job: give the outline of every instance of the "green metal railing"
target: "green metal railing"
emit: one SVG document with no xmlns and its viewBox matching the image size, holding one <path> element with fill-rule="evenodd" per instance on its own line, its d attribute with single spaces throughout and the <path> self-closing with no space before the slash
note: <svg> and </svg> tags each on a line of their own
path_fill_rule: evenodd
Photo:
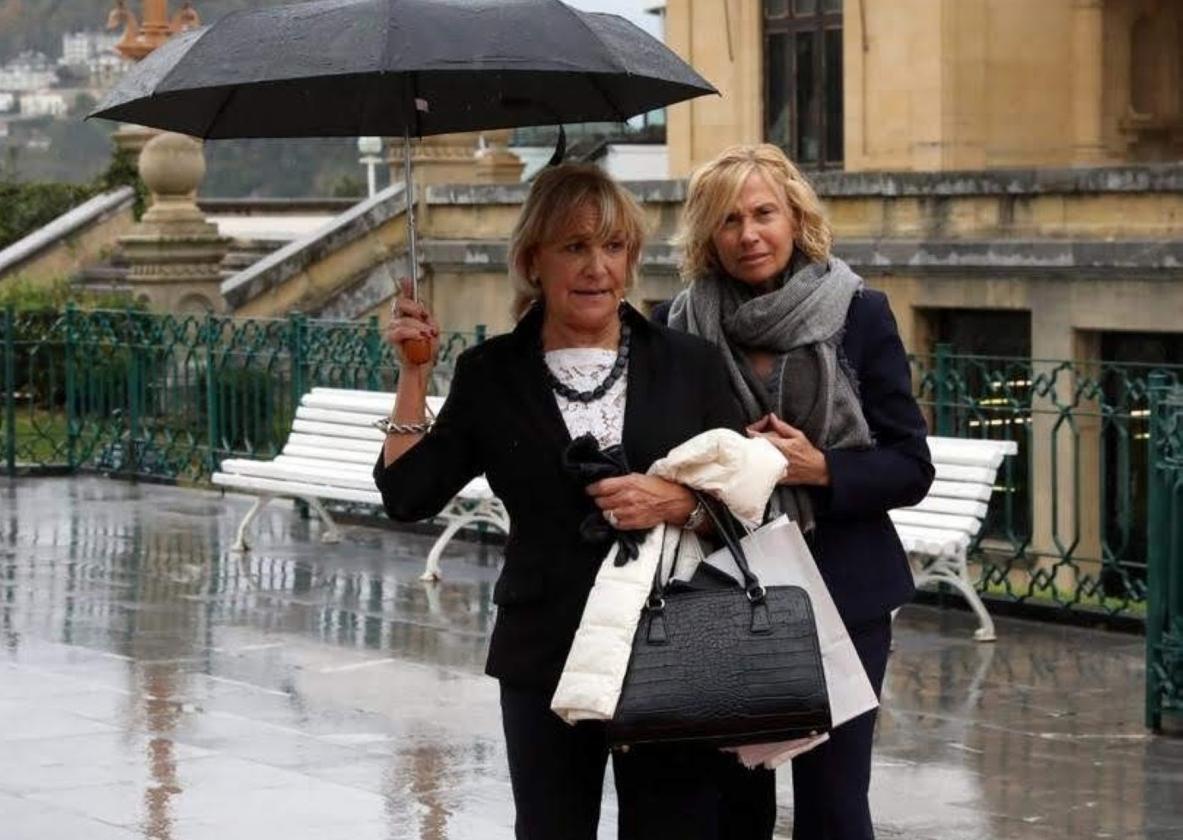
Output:
<svg viewBox="0 0 1183 840">
<path fill-rule="evenodd" d="M 195 482 L 206 480 L 225 456 L 272 457 L 283 447 L 299 398 L 313 385 L 393 391 L 398 368 L 374 318 L 364 322 L 327 322 L 294 315 L 284 319 L 237 319 L 212 315 L 187 317 L 128 311 L 81 311 L 69 307 L 65 312 L 0 310 L 0 457 L 9 476 L 22 471 L 70 471 L 89 468 L 120 475 Z M 445 334 L 436 376 L 443 391 L 458 352 L 483 338 L 483 327 L 476 332 Z"/>
<path fill-rule="evenodd" d="M 1155 373 L 1150 382 L 1150 447 L 1153 465 L 1148 476 L 1149 536 L 1148 574 L 1152 584 L 1149 590 L 1146 621 L 1147 641 L 1146 714 L 1147 726 L 1160 731 L 1167 721 L 1177 730 L 1183 729 L 1183 388 L 1164 375 Z"/>
<path fill-rule="evenodd" d="M 984 526 L 971 549 L 971 568 L 982 597 L 1035 609 L 1137 621 L 1145 620 L 1148 588 L 1149 515 L 1148 481 L 1157 455 L 1151 450 L 1151 382 L 1178 383 L 1183 377 L 1183 367 L 956 355 L 945 345 L 938 345 L 935 354 L 913 357 L 913 383 L 934 435 L 1011 440 L 1018 444 L 1018 456 L 1007 458 L 1000 469 Z"/>
<path fill-rule="evenodd" d="M 237 319 L 218 316 L 186 317 L 129 311 L 30 311 L 0 310 L 0 466 L 10 475 L 25 471 L 92 469 L 120 475 L 202 483 L 226 456 L 269 458 L 281 450 L 301 394 L 318 385 L 393 391 L 398 370 L 374 319 L 360 323 L 316 321 L 297 314 L 284 319 Z M 955 355 L 943 344 L 933 355 L 913 358 L 914 387 L 935 434 L 1015 440 L 1020 452 L 1001 468 L 984 528 L 970 551 L 975 582 L 987 599 L 1078 616 L 1145 622 L 1153 581 L 1147 559 L 1162 555 L 1162 570 L 1178 568 L 1177 527 L 1160 524 L 1178 519 L 1177 499 L 1154 482 L 1167 480 L 1176 432 L 1151 435 L 1167 421 L 1156 417 L 1151 398 L 1183 382 L 1183 367 Z M 482 332 L 447 335 L 438 372 L 442 392 L 457 353 L 483 337 Z M 1180 635 L 1171 629 L 1183 611 L 1168 609 L 1164 633 L 1168 649 Z M 1163 674 L 1164 685 L 1177 685 L 1173 672 Z"/>
</svg>

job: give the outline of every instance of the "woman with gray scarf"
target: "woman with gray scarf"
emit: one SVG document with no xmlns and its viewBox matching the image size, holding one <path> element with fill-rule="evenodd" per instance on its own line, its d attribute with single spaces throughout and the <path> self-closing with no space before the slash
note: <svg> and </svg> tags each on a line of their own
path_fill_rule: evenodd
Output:
<svg viewBox="0 0 1183 840">
<path fill-rule="evenodd" d="M 885 295 L 869 289 L 845 263 L 831 254 L 831 231 L 814 190 L 777 146 L 757 145 L 733 147 L 699 169 L 690 181 L 682 222 L 683 276 L 689 283 L 669 307 L 668 326 L 709 339 L 723 350 L 733 393 L 749 420 L 748 434 L 768 437 L 786 457 L 786 469 L 769 514 L 785 513 L 800 524 L 877 694 L 881 690 L 891 639 L 890 612 L 912 598 L 913 586 L 907 558 L 886 512 L 916 503 L 926 495 L 933 477 L 925 422 L 912 395 L 909 364 Z M 861 840 L 874 837 L 868 800 L 875 713 L 871 712 L 834 730 L 828 742 L 793 761 L 793 837 L 797 840 Z M 735 781 L 731 806 L 762 814 L 770 837 L 776 814 L 774 772 L 755 771 Z"/>
</svg>

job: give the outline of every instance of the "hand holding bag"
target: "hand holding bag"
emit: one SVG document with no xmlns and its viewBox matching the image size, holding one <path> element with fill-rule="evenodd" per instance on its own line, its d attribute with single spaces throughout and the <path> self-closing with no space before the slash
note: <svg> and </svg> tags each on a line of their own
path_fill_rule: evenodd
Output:
<svg viewBox="0 0 1183 840">
<path fill-rule="evenodd" d="M 660 565 L 633 641 L 630 661 L 617 707 L 606 731 L 612 746 L 656 742 L 682 742 L 724 747 L 816 736 L 830 729 L 830 709 L 813 611 L 808 594 L 799 586 L 763 586 L 754 574 L 724 512 L 721 516 L 712 499 L 700 496 L 742 574 L 742 584 L 697 590 L 676 582 L 662 588 Z"/>
</svg>

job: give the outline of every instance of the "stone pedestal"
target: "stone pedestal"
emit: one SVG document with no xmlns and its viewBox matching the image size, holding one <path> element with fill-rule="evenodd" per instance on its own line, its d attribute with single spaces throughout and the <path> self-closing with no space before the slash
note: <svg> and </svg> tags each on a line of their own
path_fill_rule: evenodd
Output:
<svg viewBox="0 0 1183 840">
<path fill-rule="evenodd" d="M 504 184 L 520 182 L 525 165 L 523 161 L 510 151 L 504 144 L 508 141 L 509 131 L 502 132 L 487 132 L 484 136 L 485 144 L 479 147 L 475 153 L 475 178 L 477 183 L 497 183 Z"/>
<path fill-rule="evenodd" d="M 219 235 L 216 226 L 206 221 L 195 202 L 197 188 L 205 176 L 205 165 L 200 142 L 177 133 L 161 133 L 145 145 L 140 158 L 140 173 L 153 198 L 152 206 L 132 231 L 118 240 L 130 268 L 126 279 L 137 298 L 146 300 L 152 309 L 185 313 L 226 310 L 219 288 L 221 280 L 220 267 L 229 241 Z"/>
<path fill-rule="evenodd" d="M 439 135 L 412 141 L 412 163 L 416 185 L 486 182 L 495 177 L 506 179 L 496 181 L 500 183 L 519 181 L 523 164 L 505 148 L 511 132 L 506 130 Z M 387 140 L 388 158 L 392 184 L 403 181 L 404 142 L 402 138 L 392 137 Z M 489 158 L 484 164 L 480 156 Z"/>
<path fill-rule="evenodd" d="M 126 123 L 122 123 L 118 129 L 112 134 L 112 139 L 117 149 L 129 155 L 133 164 L 138 167 L 140 155 L 146 144 L 153 138 L 162 133 L 160 130 Z"/>
</svg>

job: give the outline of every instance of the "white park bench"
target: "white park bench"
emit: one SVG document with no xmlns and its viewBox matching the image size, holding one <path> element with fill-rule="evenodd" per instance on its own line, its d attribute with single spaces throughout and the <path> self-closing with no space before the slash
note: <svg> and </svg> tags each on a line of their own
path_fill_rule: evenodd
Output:
<svg viewBox="0 0 1183 840">
<path fill-rule="evenodd" d="M 998 470 L 1004 458 L 1018 453 L 1015 441 L 980 440 L 929 436 L 928 441 L 935 470 L 935 479 L 927 496 L 917 506 L 890 511 L 890 516 L 906 551 L 920 562 L 914 573 L 916 587 L 932 582 L 946 583 L 960 592 L 979 619 L 980 625 L 973 635 L 978 641 L 995 641 L 994 625 L 969 575 L 967 561 L 969 546 L 982 528 Z"/>
<path fill-rule="evenodd" d="M 382 505 L 381 496 L 374 484 L 372 472 L 385 436 L 371 424 L 389 413 L 395 397 L 390 393 L 326 388 L 314 388 L 302 398 L 288 439 L 280 455 L 267 461 L 238 458 L 224 460 L 211 480 L 217 485 L 258 496 L 238 527 L 234 550 L 248 552 L 247 532 L 251 523 L 271 500 L 278 498 L 300 499 L 307 503 L 323 523 L 322 542 L 331 543 L 341 540 L 338 528 L 323 504 L 328 501 Z M 445 547 L 461 528 L 481 522 L 507 533 L 509 525 L 508 515 L 482 475 L 465 486 L 438 517 L 447 524 L 428 554 L 422 580 L 439 580 L 439 560 Z M 440 409 L 444 398 L 428 397 L 428 407 L 435 413 Z"/>
</svg>

